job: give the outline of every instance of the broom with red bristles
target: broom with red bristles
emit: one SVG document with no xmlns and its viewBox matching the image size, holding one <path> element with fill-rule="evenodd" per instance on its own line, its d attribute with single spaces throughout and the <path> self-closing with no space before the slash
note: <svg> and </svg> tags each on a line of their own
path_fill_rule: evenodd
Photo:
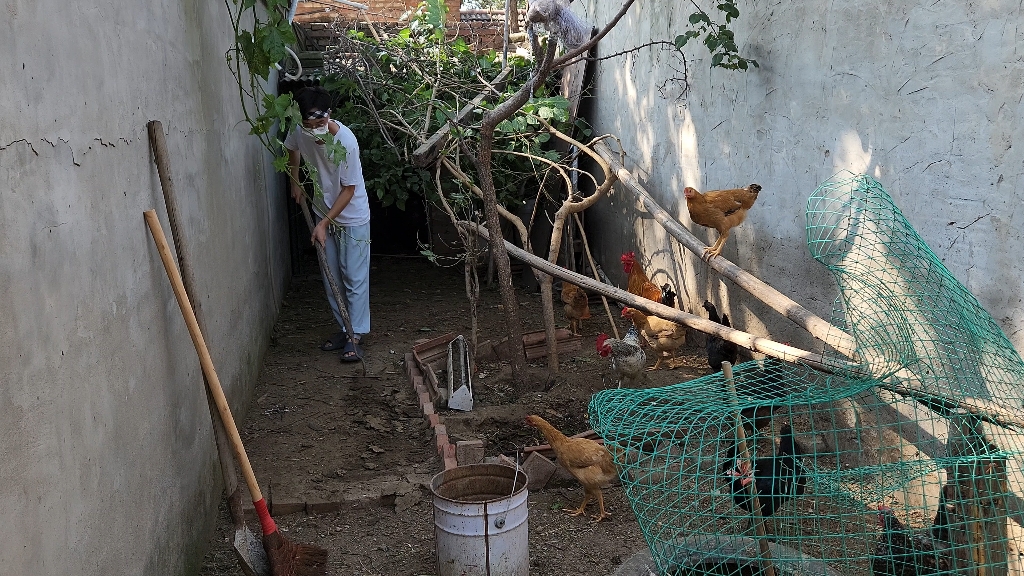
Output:
<svg viewBox="0 0 1024 576">
<path fill-rule="evenodd" d="M 264 548 L 267 554 L 272 576 L 322 576 L 326 574 L 327 551 L 314 545 L 293 543 L 280 534 L 260 490 L 217 376 L 208 350 L 158 218 L 154 209 L 144 212 L 145 219 L 153 237 L 200 360 L 202 369 L 230 440 L 233 450 L 241 468 L 262 527 Z"/>
</svg>

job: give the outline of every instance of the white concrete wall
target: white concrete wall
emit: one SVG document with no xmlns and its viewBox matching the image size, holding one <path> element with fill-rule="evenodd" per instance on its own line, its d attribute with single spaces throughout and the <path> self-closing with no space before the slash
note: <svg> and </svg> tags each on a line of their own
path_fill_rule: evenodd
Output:
<svg viewBox="0 0 1024 576">
<path fill-rule="evenodd" d="M 1024 208 L 1024 14 L 1018 1 L 892 3 L 875 0 L 850 3 L 785 1 L 769 3 L 740 2 L 741 18 L 733 25 L 742 54 L 757 59 L 762 67 L 743 73 L 710 68 L 706 49 L 697 41 L 684 49 L 689 90 L 683 91 L 683 63 L 668 50 L 652 48 L 597 64 L 595 131 L 619 136 L 632 164 L 659 203 L 710 244 L 718 235 L 690 222 L 681 190 L 688 185 L 702 190 L 739 187 L 755 181 L 765 187 L 745 223 L 733 231 L 722 254 L 827 319 L 838 291 L 825 269 L 810 258 L 803 235 L 806 199 L 820 183 L 842 169 L 877 177 L 930 247 L 993 315 L 1018 349 L 1024 349 Z M 701 303 L 708 297 L 723 303 L 741 328 L 810 346 L 810 337 L 681 250 L 656 223 L 635 210 L 630 194 L 620 191 L 590 214 L 601 258 L 613 279 L 624 279 L 617 260 L 621 251 L 636 247 L 650 275 L 677 283 L 683 308 L 703 314 Z M 600 47 L 600 54 L 611 54 L 656 40 L 670 40 L 687 29 L 692 7 L 683 2 L 639 0 Z M 574 9 L 597 26 L 603 26 L 621 6 L 619 2 L 583 0 Z"/>
<path fill-rule="evenodd" d="M 223 2 L 160 0 L 138 3 L 5 0 L 0 21 L 0 383 L 0 497 L 4 510 L 0 536 L 0 574 L 179 574 L 195 571 L 213 523 L 221 489 L 211 424 L 197 358 L 142 214 L 156 207 L 170 237 L 161 189 L 147 139 L 146 121 L 163 121 L 184 229 L 208 326 L 207 340 L 220 377 L 237 411 L 247 405 L 288 274 L 285 196 L 241 113 L 238 92 L 223 59 L 233 34 Z"/>
</svg>

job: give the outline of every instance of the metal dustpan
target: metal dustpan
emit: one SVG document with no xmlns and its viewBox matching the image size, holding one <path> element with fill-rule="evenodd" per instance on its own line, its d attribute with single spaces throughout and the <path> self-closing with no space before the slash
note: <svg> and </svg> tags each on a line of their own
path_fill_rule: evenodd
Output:
<svg viewBox="0 0 1024 576">
<path fill-rule="evenodd" d="M 469 411 L 473 409 L 473 400 L 471 378 L 471 365 L 468 348 L 464 336 L 459 335 L 449 343 L 448 348 L 447 370 L 448 390 L 448 408 L 463 411 Z"/>
<path fill-rule="evenodd" d="M 246 526 L 236 527 L 234 542 L 234 551 L 246 576 L 271 576 L 270 566 L 261 538 Z"/>
</svg>

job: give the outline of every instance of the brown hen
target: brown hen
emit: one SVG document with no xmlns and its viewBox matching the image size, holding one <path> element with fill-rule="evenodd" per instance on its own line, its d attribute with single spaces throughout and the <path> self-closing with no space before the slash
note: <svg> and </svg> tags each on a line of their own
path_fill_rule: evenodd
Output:
<svg viewBox="0 0 1024 576">
<path fill-rule="evenodd" d="M 582 329 L 582 320 L 591 318 L 589 307 L 587 294 L 578 286 L 563 280 L 561 294 L 561 300 L 564 304 L 565 317 L 569 320 L 569 329 L 574 335 L 578 335 Z"/>
<path fill-rule="evenodd" d="M 658 368 L 665 357 L 673 358 L 676 350 L 685 345 L 686 335 L 685 327 L 667 320 L 646 314 L 636 309 L 625 307 L 622 311 L 622 316 L 630 318 L 635 326 L 640 332 L 651 347 L 658 355 L 655 365 L 648 370 L 654 370 Z M 669 365 L 670 368 L 678 367 Z"/>
<path fill-rule="evenodd" d="M 596 441 L 584 438 L 569 438 L 542 418 L 535 415 L 526 416 L 526 424 L 538 428 L 555 453 L 557 461 L 581 483 L 585 490 L 582 503 L 577 509 L 566 510 L 574 516 L 584 514 L 586 506 L 592 497 L 596 498 L 599 508 L 599 514 L 593 517 L 596 523 L 611 515 L 604 508 L 602 487 L 616 477 L 617 472 L 612 455 L 607 449 Z"/>
<path fill-rule="evenodd" d="M 710 191 L 703 194 L 691 187 L 685 187 L 684 192 L 691 220 L 697 224 L 717 230 L 720 236 L 712 247 L 706 248 L 702 257 L 709 260 L 720 254 L 723 245 L 730 233 L 731 229 L 743 222 L 747 212 L 757 199 L 761 186 L 757 184 L 751 184 L 745 188 Z"/>
</svg>

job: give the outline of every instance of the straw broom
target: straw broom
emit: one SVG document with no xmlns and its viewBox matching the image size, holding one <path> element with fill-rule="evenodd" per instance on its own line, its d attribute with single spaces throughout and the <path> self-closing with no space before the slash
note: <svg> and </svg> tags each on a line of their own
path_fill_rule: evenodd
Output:
<svg viewBox="0 0 1024 576">
<path fill-rule="evenodd" d="M 263 534 L 263 545 L 268 557 L 272 576 L 326 576 L 327 551 L 314 545 L 293 543 L 281 535 L 268 510 L 266 502 L 262 495 L 213 365 L 211 358 L 155 210 L 148 210 L 143 214 L 153 237 L 200 360 L 200 364 L 232 445 L 233 450 L 241 468 L 260 522 Z"/>
</svg>

